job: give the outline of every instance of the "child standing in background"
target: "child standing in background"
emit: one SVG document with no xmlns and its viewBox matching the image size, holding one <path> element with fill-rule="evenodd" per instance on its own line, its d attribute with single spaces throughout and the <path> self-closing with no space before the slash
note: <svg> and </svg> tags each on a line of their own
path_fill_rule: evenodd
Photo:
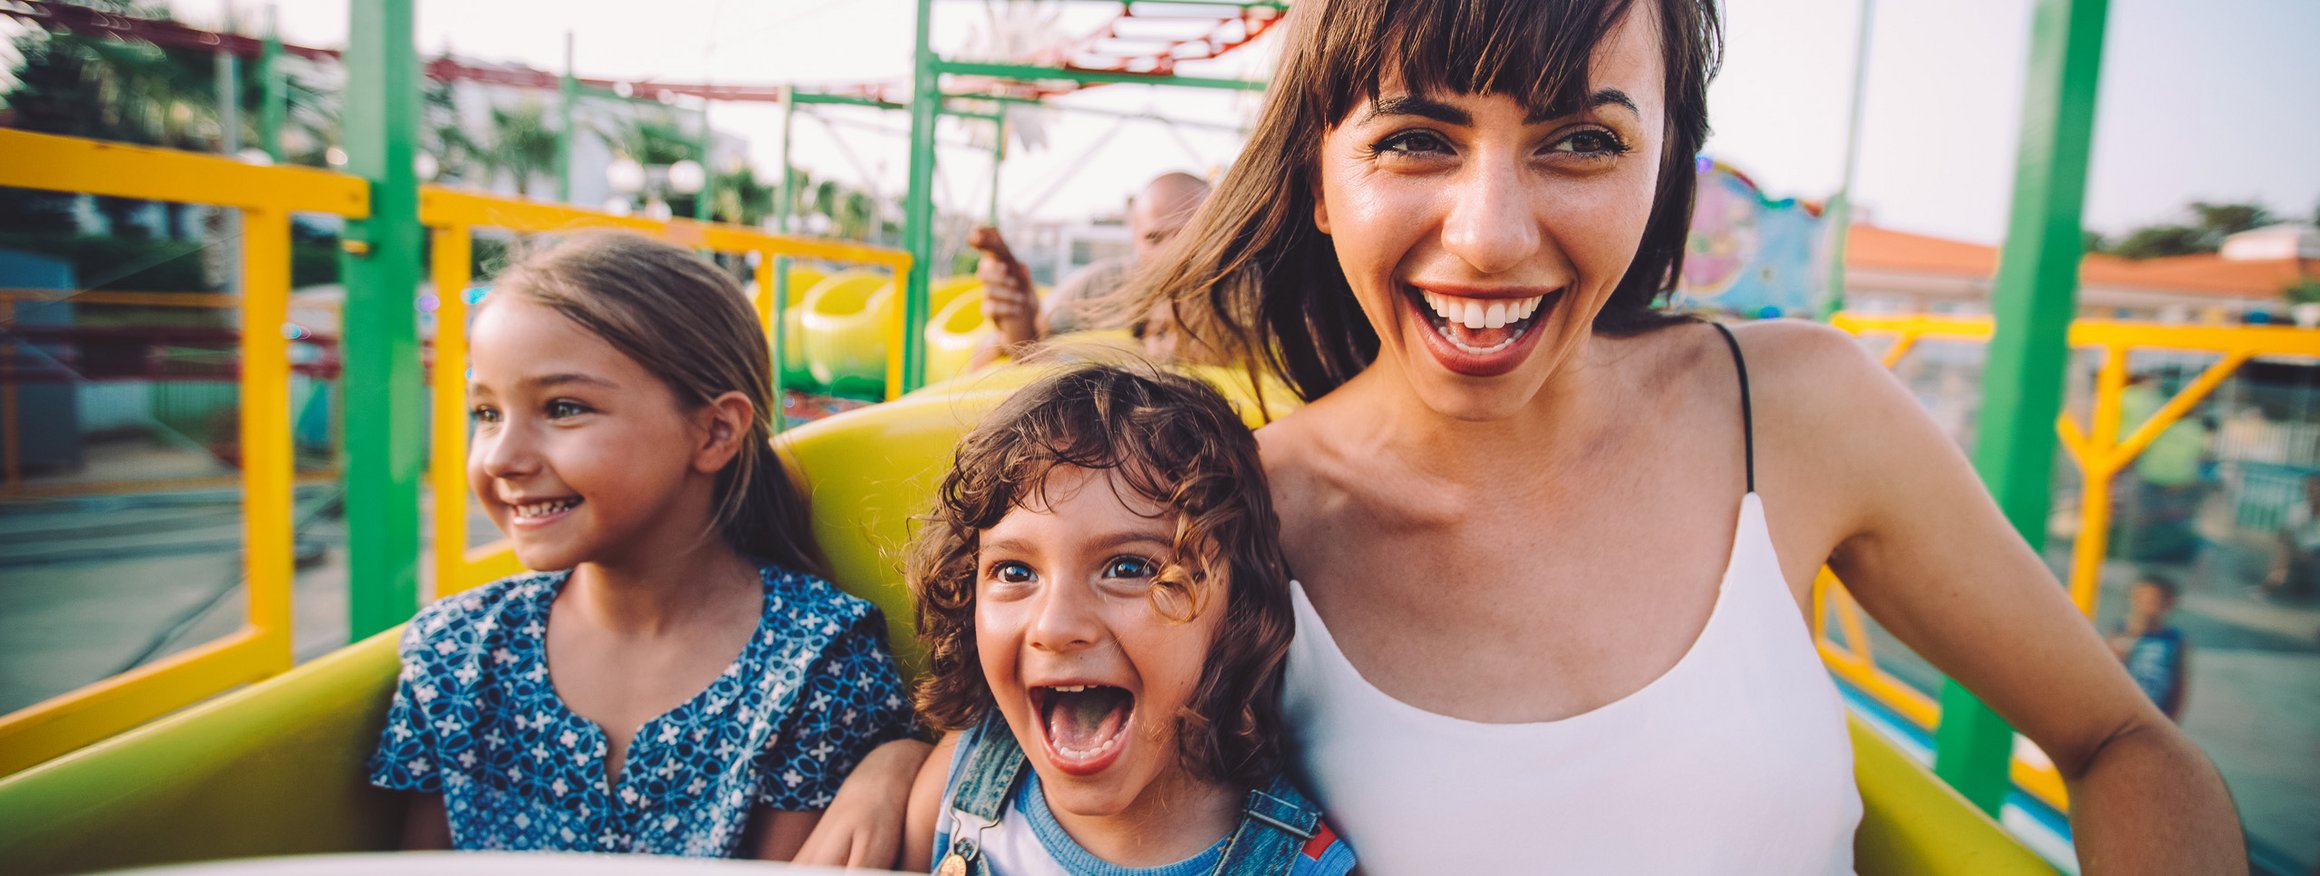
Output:
<svg viewBox="0 0 2320 876">
<path fill-rule="evenodd" d="M 788 859 L 798 849 L 848 771 L 868 749 L 908 733 L 911 714 L 874 608 L 816 576 L 818 555 L 805 532 L 805 508 L 770 444 L 771 368 L 766 337 L 735 281 L 687 250 L 628 234 L 579 233 L 504 272 L 471 323 L 469 483 L 526 568 L 552 570 L 508 578 L 431 604 L 410 623 L 402 642 L 403 671 L 370 772 L 376 786 L 413 792 L 404 845 L 416 848 L 535 849 Z"/>
<path fill-rule="evenodd" d="M 2181 631 L 2166 622 L 2178 596 L 2177 586 L 2172 580 L 2156 575 L 2147 575 L 2131 588 L 2129 613 L 2109 639 L 2111 646 L 2140 687 L 2169 718 L 2178 721 L 2187 695 L 2186 669 L 2188 645 Z"/>
</svg>

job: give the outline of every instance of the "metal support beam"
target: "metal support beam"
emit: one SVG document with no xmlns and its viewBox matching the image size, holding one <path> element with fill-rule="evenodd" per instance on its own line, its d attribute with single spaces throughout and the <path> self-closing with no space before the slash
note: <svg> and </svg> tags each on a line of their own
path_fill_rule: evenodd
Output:
<svg viewBox="0 0 2320 876">
<path fill-rule="evenodd" d="M 574 109 L 579 97 L 580 84 L 574 71 L 574 37 L 569 29 L 565 35 L 565 61 L 563 73 L 559 80 L 559 124 L 557 130 L 557 200 L 562 203 L 571 203 L 571 193 L 576 135 L 574 128 Z M 526 187 L 525 181 L 518 180 L 519 191 Z"/>
<path fill-rule="evenodd" d="M 716 190 L 716 172 L 711 159 L 714 140 L 714 133 L 710 123 L 710 102 L 704 101 L 699 114 L 699 134 L 696 148 L 703 175 L 702 186 L 694 197 L 694 218 L 703 221 L 710 221 L 712 214 L 712 203 Z"/>
<path fill-rule="evenodd" d="M 931 61 L 935 73 L 968 76 L 980 76 L 1028 82 L 1063 81 L 1085 84 L 1136 84 L 1255 91 L 1262 91 L 1268 86 L 1265 81 L 1072 69 L 1032 65 L 944 60 L 938 58 Z"/>
<path fill-rule="evenodd" d="M 1849 239 L 1851 194 L 1858 154 L 1875 0 L 1862 0 L 1856 48 L 1856 60 L 1845 156 L 1840 188 L 1830 200 L 1824 215 L 1830 231 L 1830 249 L 1826 272 L 1827 283 L 1817 316 L 1824 320 L 1844 307 L 1845 262 Z"/>
<path fill-rule="evenodd" d="M 262 84 L 261 116 L 258 128 L 259 147 L 277 164 L 283 161 L 281 141 L 286 114 L 287 89 L 286 74 L 280 63 L 282 47 L 277 28 L 277 8 L 269 5 L 266 12 L 266 28 L 259 60 L 259 74 Z"/>
<path fill-rule="evenodd" d="M 2056 442 L 2053 425 L 2059 415 L 2068 360 L 2067 333 L 2073 317 L 2082 247 L 2081 223 L 2107 0 L 2040 0 L 2036 5 L 2011 214 L 1992 297 L 1995 324 L 1982 384 L 1984 402 L 1975 450 L 1975 464 L 2004 514 L 2034 550 L 2043 548 Z M 1953 680 L 1944 685 L 1935 772 L 1983 810 L 1996 814 L 2010 786 L 2011 728 Z"/>
<path fill-rule="evenodd" d="M 419 492 L 426 442 L 415 292 L 421 275 L 422 243 L 415 164 L 420 95 L 411 0 L 351 0 L 344 125 L 349 172 L 368 182 L 372 208 L 367 219 L 347 223 L 341 269 L 347 289 L 344 323 L 361 329 L 345 333 L 344 352 L 346 524 L 349 544 L 350 635 L 357 640 L 407 620 L 417 608 L 419 561 Z M 436 545 L 436 550 L 463 551 L 464 545 Z M 464 496 L 441 496 L 436 501 L 461 502 Z"/>
<path fill-rule="evenodd" d="M 1005 116 L 1001 114 L 993 120 L 994 130 L 994 139 L 992 147 L 992 163 L 990 183 L 990 194 L 987 224 L 996 227 L 1000 224 L 1001 210 L 1000 179 L 1006 151 L 1006 138 L 1008 133 Z"/>
<path fill-rule="evenodd" d="M 923 328 L 928 318 L 930 264 L 933 254 L 935 137 L 941 98 L 938 86 L 942 62 L 932 51 L 930 38 L 933 0 L 918 0 L 911 106 L 909 181 L 905 203 L 905 247 L 913 258 L 903 288 L 900 337 L 889 336 L 888 393 L 890 397 L 916 389 L 924 382 Z"/>
</svg>

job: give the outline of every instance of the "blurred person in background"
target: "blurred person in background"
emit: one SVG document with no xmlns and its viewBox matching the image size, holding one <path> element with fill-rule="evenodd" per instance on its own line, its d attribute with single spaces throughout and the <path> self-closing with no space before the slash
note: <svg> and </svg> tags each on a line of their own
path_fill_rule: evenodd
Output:
<svg viewBox="0 0 2320 876">
<path fill-rule="evenodd" d="M 1135 268 L 1160 252 L 1206 200 L 1210 186 L 1196 175 L 1171 171 L 1152 180 L 1132 199 L 1128 216 L 1133 248 L 1129 256 L 1104 259 L 1089 264 L 1064 281 L 1042 301 L 1034 292 L 1028 268 L 1014 256 L 997 228 L 980 227 L 972 231 L 967 242 L 981 253 L 976 276 L 984 283 L 983 309 L 992 327 L 970 365 L 978 368 L 1003 356 L 1017 358 L 1048 337 L 1085 330 L 1130 327 L 1106 316 L 1104 303 L 1126 285 Z"/>
<path fill-rule="evenodd" d="M 2170 719 L 2179 720 L 2187 695 L 2187 673 L 2188 643 L 2180 630 L 2167 622 L 2180 592 L 2173 580 L 2157 575 L 2145 575 L 2131 588 L 2128 614 L 2107 640 L 2138 685 Z"/>
</svg>

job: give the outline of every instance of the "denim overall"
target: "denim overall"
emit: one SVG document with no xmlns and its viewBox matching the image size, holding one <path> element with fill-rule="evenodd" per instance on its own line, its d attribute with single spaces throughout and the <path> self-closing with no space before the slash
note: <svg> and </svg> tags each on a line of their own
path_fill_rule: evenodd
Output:
<svg viewBox="0 0 2320 876">
<path fill-rule="evenodd" d="M 951 804 L 952 829 L 947 849 L 938 849 L 936 876 L 991 876 L 991 868 L 964 816 L 979 819 L 984 828 L 998 824 L 1027 768 L 1027 759 L 1011 731 L 995 713 L 963 740 L 974 744 L 959 766 L 958 787 Z M 1277 776 L 1266 789 L 1247 792 L 1242 819 L 1226 844 L 1214 873 L 1218 876 L 1277 876 L 1289 873 L 1302 848 L 1320 829 L 1321 812 L 1287 781 Z"/>
</svg>

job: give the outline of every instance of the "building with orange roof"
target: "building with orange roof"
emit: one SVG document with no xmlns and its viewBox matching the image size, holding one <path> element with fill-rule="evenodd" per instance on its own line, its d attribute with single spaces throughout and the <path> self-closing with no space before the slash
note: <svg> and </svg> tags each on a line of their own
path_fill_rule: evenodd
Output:
<svg viewBox="0 0 2320 876">
<path fill-rule="evenodd" d="M 2307 225 L 2285 224 L 2254 230 L 2227 238 L 2222 252 L 2140 260 L 2090 253 L 2081 264 L 2080 311 L 2083 316 L 2210 322 L 2240 322 L 2259 312 L 2283 322 L 2290 308 L 2283 291 L 2300 280 L 2320 277 L 2320 232 Z M 1988 299 L 2000 252 L 1994 247 L 1855 223 L 1846 244 L 1846 306 L 1871 311 L 1987 313 Z"/>
</svg>

